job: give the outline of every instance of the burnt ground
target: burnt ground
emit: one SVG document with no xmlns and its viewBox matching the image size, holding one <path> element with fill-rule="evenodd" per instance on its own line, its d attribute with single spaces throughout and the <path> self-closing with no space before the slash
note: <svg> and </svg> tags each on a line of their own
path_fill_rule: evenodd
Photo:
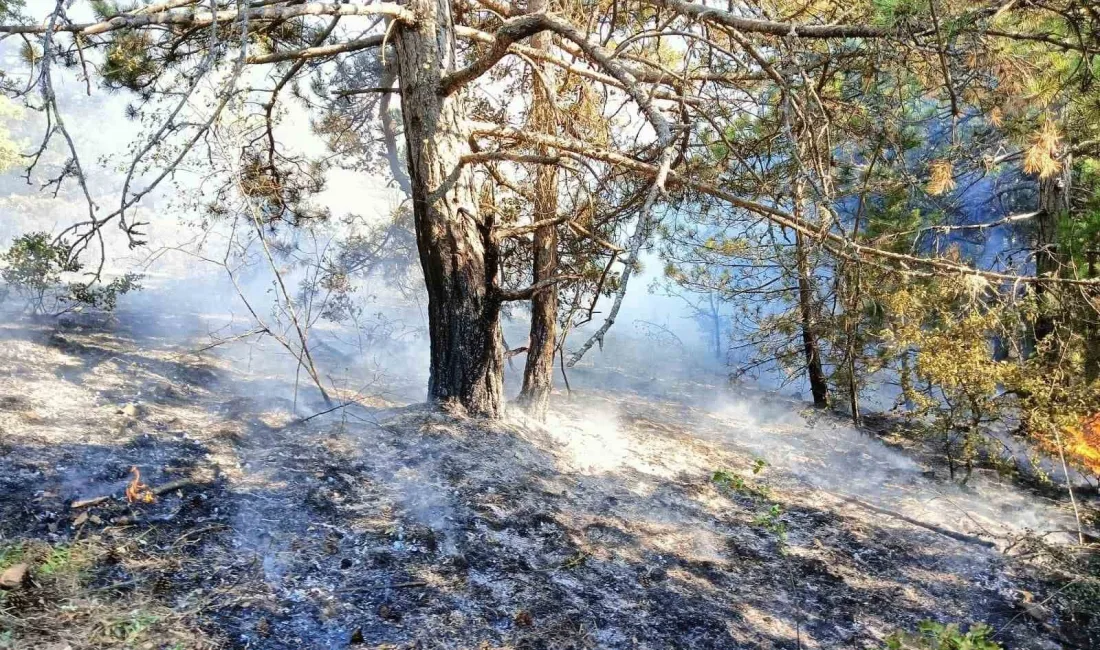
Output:
<svg viewBox="0 0 1100 650">
<path fill-rule="evenodd" d="M 820 422 L 808 424 L 796 413 L 768 420 L 741 406 L 718 407 L 592 390 L 558 398 L 546 428 L 518 420 L 492 425 L 376 398 L 303 422 L 302 416 L 326 408 L 289 389 L 284 374 L 266 374 L 249 365 L 249 354 L 216 350 L 196 355 L 165 322 L 149 328 L 150 315 L 122 314 L 108 321 L 10 322 L 0 329 L 0 568 L 26 561 L 31 577 L 22 586 L 0 593 L 0 648 L 879 648 L 890 633 L 928 619 L 992 625 L 997 641 L 1010 648 L 1090 647 L 1097 639 L 1084 611 L 1073 622 L 1052 607 L 1060 582 L 1040 564 L 1000 552 L 1028 534 L 1025 527 L 993 529 L 1034 503 L 1004 486 L 953 491 L 925 467 Z M 121 498 L 134 466 L 149 487 L 163 489 L 155 503 L 128 504 Z M 102 495 L 110 499 L 80 508 L 73 503 Z M 769 409 L 791 411 L 791 403 L 773 401 Z M 1064 518 L 1061 503 L 1040 506 Z"/>
</svg>

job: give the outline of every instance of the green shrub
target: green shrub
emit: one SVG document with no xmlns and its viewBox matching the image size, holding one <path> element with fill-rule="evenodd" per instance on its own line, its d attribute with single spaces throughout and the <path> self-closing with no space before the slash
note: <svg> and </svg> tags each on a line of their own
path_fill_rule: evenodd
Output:
<svg viewBox="0 0 1100 650">
<path fill-rule="evenodd" d="M 25 303 L 26 309 L 37 314 L 58 314 L 88 306 L 108 311 L 115 308 L 119 296 L 140 288 L 140 275 L 128 274 L 116 278 L 105 284 L 98 282 L 65 282 L 62 274 L 79 272 L 84 266 L 78 261 L 71 258 L 68 245 L 63 241 L 56 241 L 44 232 L 33 232 L 16 238 L 9 249 L 0 255 L 0 260 L 5 264 L 0 274 L 6 285 L 6 291 L 14 291 Z"/>
<path fill-rule="evenodd" d="M 931 621 L 926 621 L 919 624 L 917 633 L 898 632 L 888 638 L 886 648 L 890 650 L 1002 650 L 1001 646 L 990 639 L 993 629 L 982 623 L 971 625 L 968 631 L 963 632 L 957 624 L 943 624 Z"/>
</svg>

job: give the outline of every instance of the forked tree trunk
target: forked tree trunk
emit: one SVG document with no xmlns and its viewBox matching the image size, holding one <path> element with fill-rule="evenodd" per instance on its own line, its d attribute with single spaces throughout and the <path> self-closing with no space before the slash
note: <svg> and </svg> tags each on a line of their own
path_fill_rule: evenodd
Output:
<svg viewBox="0 0 1100 650">
<path fill-rule="evenodd" d="M 522 387 L 518 402 L 534 417 L 540 420 L 545 418 L 553 383 L 553 361 L 556 343 L 559 302 L 557 288 L 551 287 L 532 296 L 530 334 Z M 553 90 L 554 76 L 548 65 L 543 67 L 541 75 L 532 75 L 533 101 L 530 127 L 541 133 L 554 133 L 556 126 Z M 533 238 L 533 281 L 537 283 L 557 275 L 558 262 L 558 241 L 556 225 L 549 225 L 535 231 Z M 558 206 L 557 169 L 551 165 L 538 165 L 535 174 L 535 201 L 533 219 L 537 221 L 555 218 Z M 531 38 L 531 45 L 537 49 L 548 50 L 551 44 L 550 32 L 542 32 Z M 528 8 L 533 12 L 547 9 L 548 0 L 532 0 Z M 544 147 L 540 147 L 539 153 L 545 155 L 551 153 Z"/>
<path fill-rule="evenodd" d="M 406 7 L 417 15 L 415 26 L 397 24 L 393 39 L 401 86 L 402 109 L 418 248 L 429 300 L 430 369 L 428 400 L 448 406 L 460 406 L 470 414 L 496 418 L 503 414 L 503 350 L 500 332 L 500 302 L 496 295 L 498 252 L 490 236 L 492 221 L 480 215 L 473 174 L 468 166 L 461 165 L 461 156 L 469 151 L 462 90 L 445 97 L 439 91 L 441 77 L 455 66 L 454 32 L 449 0 L 408 0 Z"/>
</svg>

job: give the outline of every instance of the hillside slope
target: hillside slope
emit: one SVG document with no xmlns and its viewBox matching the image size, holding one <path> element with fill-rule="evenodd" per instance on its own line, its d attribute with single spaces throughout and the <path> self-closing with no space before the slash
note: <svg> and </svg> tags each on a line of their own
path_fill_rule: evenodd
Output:
<svg viewBox="0 0 1100 650">
<path fill-rule="evenodd" d="M 1069 525 L 1061 508 L 982 477 L 964 491 L 936 478 L 934 470 L 827 417 L 805 419 L 794 402 L 773 396 L 735 396 L 713 387 L 685 387 L 683 400 L 592 390 L 558 396 L 546 427 L 515 419 L 491 426 L 378 396 L 303 422 L 302 416 L 326 409 L 294 391 L 285 374 L 261 371 L 251 348 L 230 346 L 195 355 L 198 344 L 161 316 L 122 314 L 108 322 L 9 322 L 0 331 L 0 541 L 4 566 L 27 562 L 32 579 L 0 600 L 0 647 L 53 648 L 878 648 L 895 629 L 912 629 L 924 619 L 990 623 L 1007 648 L 1087 647 L 1089 630 L 1067 627 L 1049 611 L 1025 606 L 1048 595 L 1036 569 L 999 551 L 1030 527 L 1051 531 Z M 135 466 L 157 499 L 122 500 Z"/>
</svg>

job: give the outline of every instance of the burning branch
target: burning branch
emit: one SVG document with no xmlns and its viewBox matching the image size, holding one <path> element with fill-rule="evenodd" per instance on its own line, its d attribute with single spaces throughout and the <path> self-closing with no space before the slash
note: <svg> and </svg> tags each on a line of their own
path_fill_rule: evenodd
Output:
<svg viewBox="0 0 1100 650">
<path fill-rule="evenodd" d="M 206 486 L 208 482 L 191 479 L 182 479 L 166 483 L 152 488 L 140 481 L 140 472 L 136 467 L 132 467 L 131 471 L 136 474 L 126 488 L 125 495 L 128 503 L 155 503 L 157 496 L 192 486 Z M 105 495 L 86 499 L 73 501 L 70 505 L 70 509 L 79 509 L 104 504 L 112 499 L 111 495 Z"/>
</svg>

